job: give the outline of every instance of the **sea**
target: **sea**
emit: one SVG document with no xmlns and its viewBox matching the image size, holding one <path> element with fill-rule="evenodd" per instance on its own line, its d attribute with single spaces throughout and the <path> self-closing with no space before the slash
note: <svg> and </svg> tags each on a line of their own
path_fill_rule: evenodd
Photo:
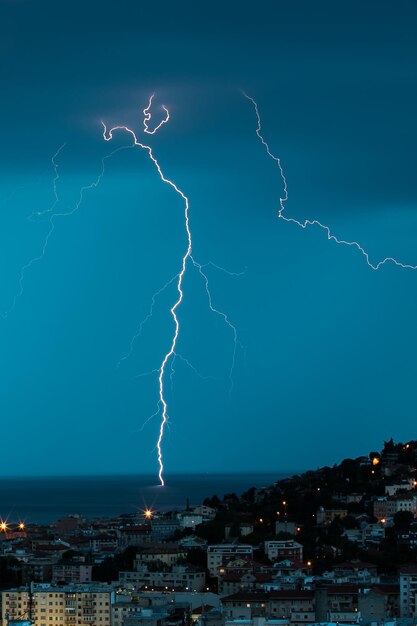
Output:
<svg viewBox="0 0 417 626">
<path fill-rule="evenodd" d="M 266 487 L 283 478 L 290 476 L 296 472 L 271 473 L 201 474 L 179 474 L 166 477 L 166 485 L 162 487 L 156 484 L 155 476 L 135 475 L 68 477 L 21 477 L 0 479 L 0 518 L 14 524 L 18 522 L 48 524 L 68 515 L 78 514 L 91 519 L 138 513 L 149 507 L 156 511 L 183 510 L 189 502 L 190 506 L 201 504 L 205 498 L 215 495 L 221 498 L 227 493 L 240 494 L 252 487 Z"/>
</svg>

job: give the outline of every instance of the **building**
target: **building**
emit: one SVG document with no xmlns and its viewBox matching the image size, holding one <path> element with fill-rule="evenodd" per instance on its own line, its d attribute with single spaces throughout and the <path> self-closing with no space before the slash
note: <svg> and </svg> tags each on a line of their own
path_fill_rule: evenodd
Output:
<svg viewBox="0 0 417 626">
<path fill-rule="evenodd" d="M 162 541 L 171 538 L 175 533 L 179 531 L 181 527 L 179 519 L 161 518 L 163 519 L 156 519 L 152 521 L 152 541 Z"/>
<path fill-rule="evenodd" d="M 358 611 L 362 620 L 367 621 L 382 621 L 388 618 L 394 618 L 399 617 L 399 585 L 382 585 L 370 588 L 366 587 L 360 590 L 358 597 Z"/>
<path fill-rule="evenodd" d="M 410 479 L 408 480 L 393 484 L 385 484 L 385 494 L 389 496 L 393 496 L 400 492 L 409 491 L 413 489 L 416 485 L 414 479 Z"/>
<path fill-rule="evenodd" d="M 90 583 L 92 579 L 92 565 L 87 565 L 83 563 L 62 563 L 56 564 L 52 567 L 52 579 L 54 582 L 77 583 Z"/>
<path fill-rule="evenodd" d="M 224 626 L 289 626 L 290 623 L 288 619 L 274 619 L 262 617 L 253 617 L 255 618 L 245 620 L 239 619 L 240 620 L 234 619 L 224 621 Z"/>
<path fill-rule="evenodd" d="M 314 592 L 310 591 L 298 591 L 290 590 L 288 591 L 254 592 L 240 592 L 226 597 L 221 600 L 225 616 L 226 621 L 235 620 L 253 620 L 257 618 L 265 618 L 275 620 L 279 620 L 294 626 L 302 626 L 315 622 L 314 596 Z"/>
<path fill-rule="evenodd" d="M 139 603 L 139 596 L 135 595 L 131 596 L 117 594 L 116 596 L 114 605 L 112 607 L 112 626 L 123 626 L 126 619 L 132 617 L 141 612 L 141 607 Z"/>
<path fill-rule="evenodd" d="M 201 538 L 194 534 L 192 535 L 187 535 L 180 539 L 177 543 L 183 548 L 188 549 L 194 549 L 205 550 L 207 545 L 207 540 Z"/>
<path fill-rule="evenodd" d="M 41 583 L 49 583 L 52 578 L 53 567 L 57 562 L 57 557 L 38 557 L 30 556 L 23 561 L 21 566 L 22 570 L 22 583 L 28 583 L 33 581 Z"/>
<path fill-rule="evenodd" d="M 202 515 L 204 521 L 209 521 L 215 518 L 216 514 L 216 509 L 213 508 L 206 505 L 199 505 L 193 509 L 193 513 L 195 514 Z"/>
<path fill-rule="evenodd" d="M 388 497 L 388 496 L 376 498 L 373 502 L 373 515 L 380 520 L 392 517 L 398 512 L 405 511 L 411 512 L 414 516 L 417 514 L 417 495 L 398 495 L 396 496 Z"/>
<path fill-rule="evenodd" d="M 254 527 L 252 523 L 246 522 L 244 522 L 239 524 L 239 535 L 243 537 L 244 537 L 253 533 L 254 529 Z"/>
<path fill-rule="evenodd" d="M 281 532 L 290 533 L 288 534 L 296 535 L 297 531 L 297 526 L 294 522 L 285 520 L 283 521 L 276 521 L 275 524 L 275 533 L 276 535 L 280 533 Z"/>
<path fill-rule="evenodd" d="M 133 597 L 126 601 L 126 598 L 118 598 L 113 608 L 113 615 L 112 626 L 187 626 L 190 621 L 190 610 L 188 605 L 169 604 L 166 602 L 162 603 L 150 604 L 143 606 L 139 597 Z"/>
<path fill-rule="evenodd" d="M 270 592 L 269 607 L 269 614 L 277 618 L 287 619 L 289 623 L 295 626 L 303 626 L 315 621 L 315 605 L 314 592 L 302 590 L 279 590 Z"/>
<path fill-rule="evenodd" d="M 400 571 L 400 613 L 401 617 L 406 617 L 417 618 L 417 564 L 403 565 Z"/>
<path fill-rule="evenodd" d="M 95 626 L 111 626 L 111 607 L 114 601 L 114 595 L 110 586 L 102 584 L 57 586 L 46 584 L 33 584 L 29 587 L 23 587 L 2 592 L 2 626 L 7 626 L 8 619 L 26 618 L 38 626 L 69 626 L 95 624 Z"/>
<path fill-rule="evenodd" d="M 256 617 L 266 617 L 269 613 L 267 609 L 267 605 L 269 601 L 269 593 L 257 591 L 258 592 L 248 591 L 244 592 L 239 592 L 222 598 L 221 603 L 226 621 L 227 620 L 250 620 Z"/>
<path fill-rule="evenodd" d="M 358 596 L 360 588 L 356 585 L 338 585 L 334 584 L 312 590 L 304 590 L 290 589 L 272 590 L 268 592 L 252 591 L 239 592 L 221 599 L 226 621 L 231 620 L 252 620 L 258 617 L 275 620 L 283 620 L 292 626 L 306 626 L 307 624 L 332 622 L 340 624 L 351 624 L 359 622 Z M 382 591 L 383 599 L 374 610 L 374 614 L 379 614 L 382 604 L 387 608 L 387 615 L 395 615 L 395 605 L 398 613 L 398 588 L 392 588 Z M 371 600 L 368 604 L 368 613 L 372 615 L 373 606 Z"/>
<path fill-rule="evenodd" d="M 318 525 L 326 525 L 332 522 L 338 517 L 341 519 L 348 515 L 348 509 L 325 509 L 321 506 L 317 512 L 316 519 Z"/>
<path fill-rule="evenodd" d="M 207 567 L 211 575 L 216 575 L 221 568 L 227 565 L 228 562 L 237 559 L 251 560 L 253 555 L 253 548 L 251 545 L 241 544 L 217 544 L 208 546 L 207 551 Z"/>
<path fill-rule="evenodd" d="M 58 534 L 65 534 L 72 533 L 77 531 L 79 527 L 81 519 L 80 516 L 72 515 L 59 519 L 56 524 L 56 530 Z"/>
<path fill-rule="evenodd" d="M 151 590 L 155 588 L 181 589 L 197 592 L 203 591 L 205 587 L 205 573 L 189 566 L 185 565 L 176 565 L 172 566 L 171 571 L 148 571 L 147 564 L 136 564 L 136 571 L 121 571 L 119 574 L 119 580 L 120 584 L 126 587 L 145 588 Z"/>
<path fill-rule="evenodd" d="M 385 539 L 385 524 L 364 524 L 361 529 L 363 534 L 362 537 L 364 546 L 372 544 L 378 544 Z"/>
<path fill-rule="evenodd" d="M 358 585 L 338 585 L 334 584 L 316 589 L 315 594 L 315 621 L 328 621 L 349 624 L 357 621 L 359 616 L 358 613 Z"/>
<path fill-rule="evenodd" d="M 191 616 L 192 622 L 197 626 L 225 626 L 223 616 L 221 612 L 217 609 L 210 606 L 203 606 L 194 610 Z"/>
<path fill-rule="evenodd" d="M 157 544 L 149 548 L 145 548 L 140 552 L 137 555 L 135 563 L 153 563 L 158 562 L 168 566 L 174 565 L 180 560 L 185 560 L 187 556 L 187 552 L 186 549 L 181 547 L 177 544 Z"/>
<path fill-rule="evenodd" d="M 117 536 L 114 534 L 105 533 L 101 533 L 89 538 L 88 542 L 89 552 L 98 553 L 112 553 L 116 551 L 119 545 Z"/>
<path fill-rule="evenodd" d="M 373 576 L 376 577 L 377 575 L 377 567 L 375 564 L 364 562 L 357 560 L 353 560 L 355 561 L 350 561 L 339 563 L 333 566 L 332 569 L 335 572 L 336 576 L 357 576 L 360 578 L 364 578 L 366 579 Z"/>
<path fill-rule="evenodd" d="M 148 544 L 151 542 L 151 536 L 152 530 L 150 525 L 142 524 L 144 525 L 127 525 L 120 528 L 117 532 L 118 537 L 121 547 L 134 546 L 140 546 Z"/>
<path fill-rule="evenodd" d="M 178 514 L 178 518 L 180 522 L 180 528 L 182 529 L 189 528 L 193 529 L 197 526 L 203 523 L 203 516 L 192 512 L 187 511 Z"/>
<path fill-rule="evenodd" d="M 347 529 L 342 533 L 348 540 L 354 543 L 358 543 L 363 548 L 373 545 L 377 545 L 385 539 L 385 523 L 376 523 L 378 524 L 362 522 L 359 527 L 361 528 Z"/>
<path fill-rule="evenodd" d="M 265 553 L 270 561 L 284 560 L 288 560 L 294 563 L 302 563 L 303 559 L 303 545 L 291 539 L 289 540 L 278 540 L 266 541 L 264 545 L 265 547 Z"/>
<path fill-rule="evenodd" d="M 245 590 L 255 590 L 264 591 L 266 586 L 274 581 L 274 577 L 273 573 L 253 571 L 252 572 L 236 573 L 227 573 L 218 577 L 218 592 L 222 595 L 230 595 Z"/>
</svg>

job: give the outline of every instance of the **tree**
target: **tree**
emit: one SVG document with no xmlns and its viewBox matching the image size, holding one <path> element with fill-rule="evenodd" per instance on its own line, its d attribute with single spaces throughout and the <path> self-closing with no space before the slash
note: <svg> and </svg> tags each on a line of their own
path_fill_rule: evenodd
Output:
<svg viewBox="0 0 417 626">
<path fill-rule="evenodd" d="M 414 520 L 413 514 L 409 511 L 399 511 L 393 516 L 394 526 L 395 530 L 400 531 L 409 531 L 410 527 Z"/>
<path fill-rule="evenodd" d="M 21 585 L 21 564 L 15 557 L 11 556 L 5 557 L 0 557 L 0 588 L 9 588 L 14 585 Z"/>
<path fill-rule="evenodd" d="M 393 438 L 391 437 L 388 441 L 384 441 L 384 446 L 383 451 L 386 453 L 390 453 L 395 451 L 395 444 Z"/>
<path fill-rule="evenodd" d="M 217 495 L 214 495 L 210 498 L 205 498 L 203 502 L 204 505 L 207 506 L 214 508 L 218 507 L 221 501 Z"/>
<path fill-rule="evenodd" d="M 256 502 L 255 501 L 256 489 L 255 487 L 252 487 L 246 491 L 242 494 L 241 498 L 247 502 L 252 503 Z"/>
<path fill-rule="evenodd" d="M 134 546 L 129 546 L 124 552 L 113 557 L 106 558 L 103 562 L 93 567 L 93 581 L 110 582 L 118 579 L 118 575 L 120 571 L 127 571 L 132 570 L 134 560 L 138 551 L 138 548 Z"/>
</svg>

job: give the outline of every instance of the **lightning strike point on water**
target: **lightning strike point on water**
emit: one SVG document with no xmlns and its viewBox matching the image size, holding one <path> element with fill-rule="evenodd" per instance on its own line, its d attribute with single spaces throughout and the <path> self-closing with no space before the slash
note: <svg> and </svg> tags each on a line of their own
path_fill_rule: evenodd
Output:
<svg viewBox="0 0 417 626">
<path fill-rule="evenodd" d="M 173 361 L 177 355 L 176 350 L 180 329 L 180 324 L 177 312 L 184 298 L 183 281 L 189 262 L 195 267 L 203 279 L 208 299 L 209 308 L 215 314 L 220 316 L 233 333 L 234 348 L 231 369 L 229 375 L 231 387 L 233 383 L 232 376 L 235 363 L 237 344 L 237 331 L 226 314 L 213 306 L 207 277 L 203 270 L 204 266 L 198 263 L 192 256 L 192 237 L 189 214 L 189 199 L 181 189 L 170 179 L 165 176 L 151 146 L 139 141 L 135 131 L 124 125 L 118 125 L 108 129 L 103 121 L 103 139 L 108 142 L 112 140 L 115 132 L 120 131 L 127 133 L 132 137 L 133 145 L 145 150 L 153 163 L 162 182 L 171 187 L 184 203 L 184 222 L 186 237 L 186 247 L 181 260 L 179 272 L 154 294 L 149 312 L 131 341 L 129 352 L 120 362 L 131 355 L 133 348 L 133 344 L 141 333 L 143 326 L 152 315 L 156 297 L 162 293 L 172 282 L 176 281 L 177 298 L 169 310 L 174 323 L 174 331 L 169 348 L 165 354 L 157 371 L 158 375 L 159 398 L 156 412 L 147 421 L 161 412 L 161 419 L 156 446 L 159 470 L 158 475 L 161 486 L 165 486 L 162 444 L 166 427 L 169 419 L 167 402 L 165 394 L 165 375 L 168 367 L 171 367 L 171 377 Z M 143 128 L 145 134 L 153 135 L 170 120 L 169 112 L 166 106 L 162 106 L 165 116 L 153 130 L 149 130 L 149 124 L 152 118 L 151 108 L 153 103 L 154 95 L 149 98 L 148 104 L 143 110 Z M 219 269 L 224 269 L 212 264 Z"/>
<path fill-rule="evenodd" d="M 307 219 L 302 221 L 284 215 L 285 205 L 288 199 L 288 191 L 287 182 L 281 162 L 281 159 L 272 153 L 268 144 L 261 133 L 261 120 L 257 102 L 250 96 L 246 92 L 242 91 L 243 96 L 252 103 L 257 120 L 256 134 L 259 139 L 265 148 L 267 154 L 276 164 L 279 170 L 283 185 L 283 196 L 279 198 L 279 203 L 278 218 L 290 223 L 293 223 L 305 230 L 308 226 L 317 226 L 326 232 L 328 240 L 333 240 L 338 244 L 356 248 L 363 255 L 368 266 L 373 270 L 377 270 L 387 263 L 391 263 L 403 269 L 417 270 L 417 265 L 405 264 L 392 257 L 387 257 L 374 264 L 370 261 L 369 254 L 358 242 L 339 239 L 332 233 L 330 227 L 316 220 L 311 220 Z"/>
</svg>

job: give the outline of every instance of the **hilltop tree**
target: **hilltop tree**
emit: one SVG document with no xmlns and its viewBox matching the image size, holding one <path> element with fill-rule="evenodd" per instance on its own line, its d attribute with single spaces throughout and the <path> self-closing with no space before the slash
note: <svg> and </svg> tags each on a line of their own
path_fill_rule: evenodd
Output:
<svg viewBox="0 0 417 626">
<path fill-rule="evenodd" d="M 399 511 L 393 516 L 394 526 L 395 530 L 400 531 L 409 531 L 410 527 L 414 520 L 413 514 L 409 511 Z"/>
</svg>

